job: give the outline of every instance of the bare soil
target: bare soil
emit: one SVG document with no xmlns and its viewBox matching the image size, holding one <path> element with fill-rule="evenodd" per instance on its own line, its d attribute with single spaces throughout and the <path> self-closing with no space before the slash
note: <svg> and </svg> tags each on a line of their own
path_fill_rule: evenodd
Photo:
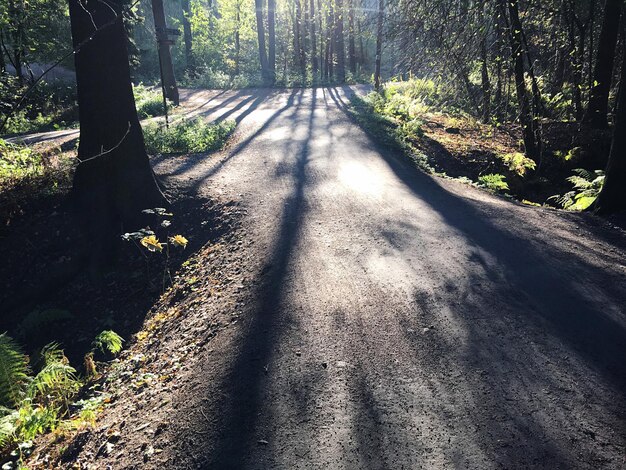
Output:
<svg viewBox="0 0 626 470">
<path fill-rule="evenodd" d="M 179 211 L 194 244 L 177 271 L 173 287 L 147 307 L 136 307 L 146 319 L 108 373 L 103 389 L 113 395 L 94 427 L 60 442 L 41 441 L 28 464 L 34 468 L 285 468 L 381 469 L 390 468 L 623 468 L 626 464 L 626 234 L 595 216 L 524 206 L 460 183 L 422 174 L 401 156 L 373 143 L 344 113 L 349 88 L 288 91 L 188 92 L 183 98 L 193 112 L 211 119 L 227 116 L 240 123 L 232 145 L 218 154 L 154 159 L 154 168 L 174 193 L 209 205 Z M 103 299 L 115 298 L 123 283 L 117 282 Z M 133 294 L 110 308 L 115 309 L 143 294 Z"/>
</svg>

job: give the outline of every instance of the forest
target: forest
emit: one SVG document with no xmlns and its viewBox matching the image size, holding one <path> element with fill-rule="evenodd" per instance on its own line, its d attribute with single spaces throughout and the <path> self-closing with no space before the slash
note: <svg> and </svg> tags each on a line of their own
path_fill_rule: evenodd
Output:
<svg viewBox="0 0 626 470">
<path fill-rule="evenodd" d="M 623 468 L 626 435 L 626 4 L 621 0 L 1 0 L 0 9 L 0 462 L 2 469 L 86 468 Z"/>
</svg>

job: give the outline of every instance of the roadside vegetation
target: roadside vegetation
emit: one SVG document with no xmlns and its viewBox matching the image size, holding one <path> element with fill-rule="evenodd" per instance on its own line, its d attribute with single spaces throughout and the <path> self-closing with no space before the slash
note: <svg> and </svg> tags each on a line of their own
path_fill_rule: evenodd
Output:
<svg viewBox="0 0 626 470">
<path fill-rule="evenodd" d="M 485 124 L 465 110 L 465 106 L 448 87 L 432 80 L 414 78 L 406 81 L 391 81 L 382 86 L 378 92 L 372 92 L 364 97 L 353 96 L 350 110 L 360 124 L 377 140 L 387 145 L 392 145 L 406 154 L 422 169 L 442 176 L 456 178 L 494 192 L 507 195 L 532 205 L 548 205 L 571 210 L 585 210 L 591 206 L 602 189 L 604 171 L 593 167 L 603 156 L 595 154 L 597 141 L 582 140 L 577 128 L 565 125 L 560 121 L 546 119 L 541 123 L 546 142 L 540 164 L 525 155 L 523 143 L 514 137 L 520 132 L 516 123 L 500 122 L 492 118 Z M 554 113 L 562 112 L 567 106 L 560 102 L 553 102 L 550 111 Z M 578 140 L 578 145 L 571 147 Z"/>
</svg>

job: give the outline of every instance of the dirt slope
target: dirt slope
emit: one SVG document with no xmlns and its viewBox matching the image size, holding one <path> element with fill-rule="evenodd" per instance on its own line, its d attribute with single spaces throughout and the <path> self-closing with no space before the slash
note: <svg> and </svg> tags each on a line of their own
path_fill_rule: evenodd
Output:
<svg viewBox="0 0 626 470">
<path fill-rule="evenodd" d="M 517 468 L 623 468 L 626 464 L 626 237 L 593 217 L 521 206 L 459 183 L 428 177 L 384 149 L 377 148 L 344 113 L 348 88 L 286 91 L 190 92 L 184 97 L 191 113 L 241 121 L 234 145 L 217 156 L 155 159 L 155 170 L 177 189 L 239 202 L 240 228 L 228 246 L 200 261 L 230 278 L 219 296 L 199 296 L 186 311 L 170 314 L 176 328 L 142 350 L 143 369 L 174 376 L 173 380 L 138 390 L 121 380 L 119 396 L 91 435 L 85 435 L 77 460 L 96 468 L 316 469 Z M 108 437 L 119 431 L 109 452 L 101 450 Z"/>
</svg>

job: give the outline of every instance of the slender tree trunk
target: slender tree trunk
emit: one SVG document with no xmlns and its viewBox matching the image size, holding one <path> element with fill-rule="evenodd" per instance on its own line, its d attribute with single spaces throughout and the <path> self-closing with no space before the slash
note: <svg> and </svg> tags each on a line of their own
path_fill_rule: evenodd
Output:
<svg viewBox="0 0 626 470">
<path fill-rule="evenodd" d="M 305 66 L 306 66 L 304 54 L 304 48 L 302 42 L 301 25 L 302 27 L 302 12 L 300 0 L 295 0 L 294 33 L 294 61 L 298 66 L 303 77 L 305 74 Z"/>
<path fill-rule="evenodd" d="M 535 126 L 535 122 L 530 105 L 525 82 L 523 36 L 523 31 L 521 22 L 519 18 L 518 0 L 500 0 L 500 4 L 503 11 L 508 5 L 509 21 L 510 19 L 509 30 L 513 66 L 514 70 L 516 91 L 519 107 L 519 115 L 526 155 L 532 159 L 539 163 L 540 151 Z"/>
<path fill-rule="evenodd" d="M 326 22 L 326 33 L 325 56 L 325 61 L 326 65 L 325 70 L 325 77 L 328 81 L 332 81 L 333 77 L 333 34 L 332 34 L 334 27 L 334 14 L 332 2 L 329 5 Z"/>
<path fill-rule="evenodd" d="M 192 34 L 190 21 L 191 15 L 190 4 L 190 0 L 181 0 L 181 5 L 183 13 L 183 33 L 185 50 L 186 68 L 186 72 L 193 74 L 195 66 L 193 57 L 192 48 Z"/>
<path fill-rule="evenodd" d="M 90 244 L 91 266 L 95 272 L 104 265 L 121 233 L 140 228 L 143 221 L 141 211 L 146 208 L 163 207 L 166 203 L 153 174 L 145 148 L 142 132 L 137 115 L 130 77 L 126 37 L 122 17 L 122 0 L 109 0 L 106 4 L 96 0 L 69 0 L 71 27 L 74 46 L 85 44 L 74 54 L 80 115 L 80 142 L 78 150 L 79 164 L 74 175 L 73 194 L 79 220 L 82 224 Z M 94 24 L 100 31 L 87 41 L 94 30 Z"/>
<path fill-rule="evenodd" d="M 269 72 L 269 65 L 265 37 L 265 32 L 263 12 L 263 0 L 255 0 L 256 19 L 257 29 L 257 34 L 259 54 L 260 63 L 262 80 L 266 83 L 270 80 Z"/>
<path fill-rule="evenodd" d="M 9 0 L 9 19 L 11 26 L 10 32 L 13 52 L 12 62 L 15 68 L 19 84 L 22 85 L 24 82 L 23 65 L 24 67 L 24 54 L 25 42 L 24 25 L 25 7 L 24 0 Z"/>
<path fill-rule="evenodd" d="M 491 86 L 488 69 L 488 59 L 486 39 L 486 34 L 481 41 L 481 85 L 483 97 L 482 112 L 483 122 L 488 123 L 490 118 L 491 110 Z"/>
<path fill-rule="evenodd" d="M 336 73 L 337 79 L 340 83 L 345 83 L 345 52 L 344 31 L 343 14 L 344 16 L 343 0 L 336 0 L 336 6 L 335 37 L 337 60 L 337 69 Z"/>
<path fill-rule="evenodd" d="M 349 15 L 348 38 L 348 45 L 349 67 L 351 73 L 354 79 L 357 73 L 356 66 L 356 57 L 355 34 L 355 23 L 354 4 L 355 0 L 349 0 Z"/>
<path fill-rule="evenodd" d="M 234 72 L 234 76 L 239 75 L 240 71 L 241 42 L 240 38 L 241 24 L 241 4 L 240 0 L 237 0 L 236 6 L 235 31 L 234 37 L 235 43 L 235 57 L 234 59 L 235 63 Z"/>
<path fill-rule="evenodd" d="M 621 74 L 621 80 L 615 124 L 613 132 L 613 136 L 604 185 L 602 190 L 595 204 L 595 211 L 602 214 L 607 214 L 626 210 L 626 47 L 624 51 Z"/>
<path fill-rule="evenodd" d="M 583 122 L 595 128 L 603 129 L 608 127 L 608 119 L 607 121 L 609 95 L 611 84 L 620 19 L 623 6 L 623 0 L 607 0 L 606 3 L 598 47 L 598 52 L 595 66 L 589 104 Z"/>
<path fill-rule="evenodd" d="M 317 49 L 316 36 L 316 29 L 315 6 L 315 0 L 310 0 L 309 5 L 310 28 L 311 46 L 311 55 L 312 77 L 313 82 L 317 81 L 318 67 Z"/>
<path fill-rule="evenodd" d="M 173 42 L 168 39 L 166 20 L 163 5 L 163 0 L 152 0 L 152 8 L 154 17 L 156 36 L 158 47 L 159 60 L 165 96 L 177 105 L 179 104 L 179 96 L 178 89 L 176 84 L 173 66 L 171 56 L 170 46 Z"/>
<path fill-rule="evenodd" d="M 381 84 L 381 60 L 382 50 L 383 30 L 384 8 L 384 0 L 379 0 L 377 23 L 376 55 L 375 64 L 375 70 L 374 79 L 375 89 L 379 91 Z"/>
<path fill-rule="evenodd" d="M 276 82 L 276 39 L 275 28 L 276 6 L 276 0 L 268 0 L 268 47 L 268 57 L 269 77 L 272 84 Z"/>
</svg>

